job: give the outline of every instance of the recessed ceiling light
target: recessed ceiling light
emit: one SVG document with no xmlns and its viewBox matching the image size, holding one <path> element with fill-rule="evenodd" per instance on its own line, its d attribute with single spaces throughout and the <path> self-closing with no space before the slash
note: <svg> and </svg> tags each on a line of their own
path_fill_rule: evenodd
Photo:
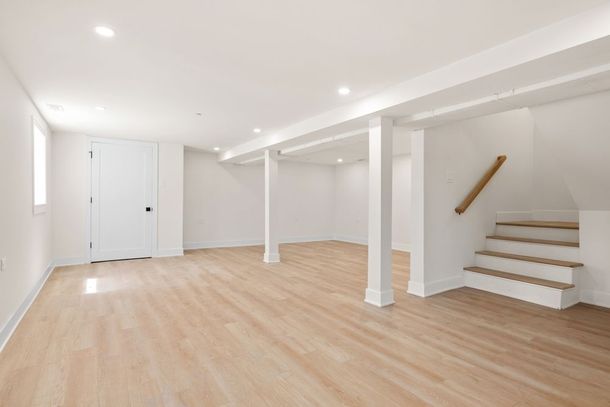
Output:
<svg viewBox="0 0 610 407">
<path fill-rule="evenodd" d="M 253 131 L 255 133 L 261 133 L 262 130 L 259 128 L 254 128 Z"/>
<path fill-rule="evenodd" d="M 351 91 L 348 87 L 342 87 L 338 89 L 338 93 L 341 95 L 348 95 L 352 92 Z"/>
<path fill-rule="evenodd" d="M 106 109 L 105 107 L 101 106 L 96 106 L 95 109 L 99 111 L 105 111 Z"/>
<path fill-rule="evenodd" d="M 95 32 L 99 35 L 103 37 L 110 38 L 115 36 L 115 31 L 112 29 L 106 26 L 96 26 L 95 28 Z"/>
<path fill-rule="evenodd" d="M 338 163 L 342 163 L 343 161 L 343 159 L 342 158 L 338 158 L 337 161 Z"/>
<path fill-rule="evenodd" d="M 62 112 L 64 111 L 64 107 L 62 105 L 54 104 L 48 104 L 47 106 L 52 110 L 58 112 Z"/>
<path fill-rule="evenodd" d="M 216 151 L 220 151 L 220 148 L 218 147 L 214 147 L 213 150 Z"/>
</svg>

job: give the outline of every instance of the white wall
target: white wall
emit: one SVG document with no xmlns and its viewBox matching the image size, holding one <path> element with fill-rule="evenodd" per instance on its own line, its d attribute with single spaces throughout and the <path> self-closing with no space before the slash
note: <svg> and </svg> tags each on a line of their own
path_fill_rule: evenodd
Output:
<svg viewBox="0 0 610 407">
<path fill-rule="evenodd" d="M 51 198 L 55 192 L 50 181 L 51 165 L 52 137 L 45 123 L 28 96 L 10 70 L 4 60 L 0 57 L 0 195 L 0 257 L 7 257 L 7 267 L 0 275 L 0 349 L 16 324 L 18 319 L 42 282 L 52 262 L 51 222 L 53 206 Z M 33 216 L 32 116 L 45 128 L 47 135 L 47 187 L 48 199 L 47 212 Z"/>
<path fill-rule="evenodd" d="M 542 148 L 552 154 L 556 167 L 555 175 L 565 186 L 579 210 L 610 210 L 610 159 L 610 121 L 608 117 L 610 102 L 610 91 L 594 94 L 530 108 L 536 123 L 536 137 Z"/>
<path fill-rule="evenodd" d="M 53 169 L 52 183 L 54 191 L 53 198 L 54 215 L 53 220 L 53 256 L 58 264 L 80 264 L 87 261 L 88 242 L 87 225 L 89 206 L 89 191 L 88 182 L 89 162 L 87 136 L 80 134 L 56 133 L 53 137 L 53 157 L 52 161 Z"/>
<path fill-rule="evenodd" d="M 423 198 L 423 202 L 413 202 L 412 219 L 423 219 L 423 226 L 413 229 L 412 241 L 419 239 L 424 245 L 413 245 L 411 280 L 409 284 L 409 292 L 424 296 L 463 285 L 462 267 L 474 264 L 474 252 L 484 247 L 485 236 L 493 231 L 497 211 L 530 210 L 532 205 L 533 169 L 533 121 L 527 109 L 521 109 L 424 130 L 423 139 L 413 138 L 413 173 L 423 172 L 424 184 L 414 188 L 414 199 Z M 460 216 L 453 211 L 498 156 L 503 154 L 508 156 L 507 161 L 467 211 Z M 426 275 L 421 273 L 422 266 Z"/>
<path fill-rule="evenodd" d="M 335 187 L 335 226 L 334 231 L 336 239 L 361 243 L 366 243 L 368 238 L 368 162 L 358 162 L 336 166 Z M 393 162 L 392 243 L 394 249 L 410 251 L 411 183 L 411 157 L 407 155 L 395 156 Z"/>
<path fill-rule="evenodd" d="M 184 146 L 180 144 L 163 143 L 159 143 L 158 155 L 158 184 L 159 182 L 157 211 L 158 215 L 157 223 L 158 227 L 158 256 L 164 256 L 181 255 L 183 252 L 183 225 L 184 221 L 183 217 L 184 155 Z"/>
<path fill-rule="evenodd" d="M 264 170 L 262 166 L 240 166 L 229 164 L 218 164 L 216 155 L 190 150 L 185 151 L 184 193 L 184 234 L 185 248 L 229 246 L 248 244 L 261 244 L 264 239 Z M 330 166 L 304 164 L 285 161 L 279 161 L 279 205 L 280 241 L 294 241 L 328 239 L 333 237 L 334 185 L 334 168 Z"/>
</svg>

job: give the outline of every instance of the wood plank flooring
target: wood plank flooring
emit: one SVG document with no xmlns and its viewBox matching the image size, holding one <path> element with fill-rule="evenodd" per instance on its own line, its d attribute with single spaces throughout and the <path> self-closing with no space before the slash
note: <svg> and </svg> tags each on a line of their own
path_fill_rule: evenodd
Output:
<svg viewBox="0 0 610 407">
<path fill-rule="evenodd" d="M 366 247 L 336 242 L 281 245 L 282 264 L 263 264 L 261 247 L 198 250 L 181 257 L 127 261 L 68 267 L 56 270 L 0 356 L 0 406 L 40 406 L 352 406 L 610 406 L 610 311 L 581 304 L 561 312 L 472 289 L 464 288 L 424 299 L 405 294 L 408 277 L 408 254 L 396 253 L 394 281 L 396 305 L 381 310 L 363 302 L 366 279 Z"/>
</svg>

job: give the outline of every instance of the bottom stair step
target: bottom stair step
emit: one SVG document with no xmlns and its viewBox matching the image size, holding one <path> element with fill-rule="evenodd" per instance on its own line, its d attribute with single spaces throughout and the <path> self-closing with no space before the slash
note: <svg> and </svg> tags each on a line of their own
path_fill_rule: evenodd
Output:
<svg viewBox="0 0 610 407">
<path fill-rule="evenodd" d="M 574 284 L 553 281 L 511 273 L 480 267 L 472 266 L 474 267 L 465 267 L 464 270 L 488 275 L 533 284 L 539 285 L 562 290 L 571 288 L 575 287 Z"/>
<path fill-rule="evenodd" d="M 465 286 L 482 290 L 558 309 L 564 309 L 577 303 L 579 299 L 578 292 L 573 284 L 559 282 L 537 278 L 516 274 L 475 266 L 476 267 L 465 267 Z"/>
</svg>

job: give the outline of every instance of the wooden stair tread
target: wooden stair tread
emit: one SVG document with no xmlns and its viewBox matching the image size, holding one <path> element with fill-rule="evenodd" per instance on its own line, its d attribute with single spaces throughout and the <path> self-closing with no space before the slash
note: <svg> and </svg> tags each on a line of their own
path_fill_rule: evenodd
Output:
<svg viewBox="0 0 610 407">
<path fill-rule="evenodd" d="M 524 221 L 495 222 L 497 225 L 510 226 L 534 227 L 545 228 L 568 229 L 575 230 L 579 229 L 579 222 L 550 221 L 538 221 L 526 220 Z"/>
<path fill-rule="evenodd" d="M 575 287 L 574 284 L 565 283 L 542 279 L 511 273 L 496 270 L 473 266 L 474 267 L 465 267 L 464 270 L 501 278 L 533 284 L 562 290 L 569 289 Z"/>
<path fill-rule="evenodd" d="M 557 266 L 574 268 L 575 267 L 581 267 L 584 265 L 581 263 L 575 262 L 543 258 L 539 257 L 527 256 L 509 253 L 499 252 L 493 251 L 483 250 L 481 251 L 477 251 L 476 254 L 498 257 L 516 260 L 532 262 L 536 263 L 547 264 Z"/>
<path fill-rule="evenodd" d="M 486 237 L 490 239 L 521 242 L 541 244 L 562 246 L 573 247 L 579 248 L 579 243 L 577 242 L 560 241 L 552 240 L 536 239 L 519 237 L 505 236 L 495 235 L 491 235 Z"/>
</svg>

